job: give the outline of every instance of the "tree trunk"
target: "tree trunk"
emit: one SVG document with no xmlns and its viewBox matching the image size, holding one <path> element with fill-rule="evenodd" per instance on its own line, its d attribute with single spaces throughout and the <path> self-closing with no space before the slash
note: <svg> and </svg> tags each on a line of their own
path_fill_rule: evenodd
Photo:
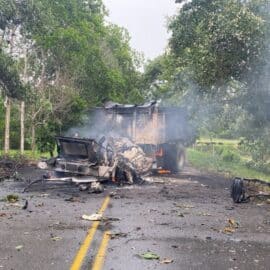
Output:
<svg viewBox="0 0 270 270">
<path fill-rule="evenodd" d="M 36 147 L 36 135 L 35 124 L 32 124 L 31 131 L 31 140 L 32 138 L 31 145 L 31 149 L 34 154 Z"/>
<path fill-rule="evenodd" d="M 5 129 L 4 146 L 4 154 L 8 155 L 10 148 L 10 120 L 11 108 L 11 104 L 10 100 L 6 95 L 5 106 L 6 110 L 5 121 Z"/>
<path fill-rule="evenodd" d="M 25 128 L 24 124 L 25 114 L 25 102 L 23 101 L 21 101 L 20 108 L 20 125 L 21 129 L 20 144 L 20 151 L 23 156 L 24 153 L 24 132 Z"/>
</svg>

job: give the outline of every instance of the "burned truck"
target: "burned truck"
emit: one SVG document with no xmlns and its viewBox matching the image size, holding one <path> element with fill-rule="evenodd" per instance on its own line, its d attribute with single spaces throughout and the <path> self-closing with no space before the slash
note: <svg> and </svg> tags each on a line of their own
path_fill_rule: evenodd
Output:
<svg viewBox="0 0 270 270">
<path fill-rule="evenodd" d="M 187 120 L 187 115 L 184 109 L 171 107 L 160 107 L 157 102 L 152 102 L 142 105 L 125 105 L 109 102 L 102 107 L 91 110 L 89 121 L 93 123 L 83 132 L 76 132 L 73 136 L 65 137 L 60 136 L 56 137 L 58 156 L 48 162 L 55 172 L 58 177 L 77 176 L 90 182 L 93 178 L 99 181 L 110 179 L 114 181 L 133 183 L 141 180 L 141 177 L 151 172 L 164 173 L 176 173 L 182 170 L 186 160 L 185 149 L 191 138 Z"/>
<path fill-rule="evenodd" d="M 185 147 L 191 143 L 192 139 L 192 132 L 191 127 L 188 123 L 187 113 L 184 108 L 174 107 L 160 107 L 156 101 L 139 106 L 133 105 L 124 105 L 110 102 L 106 104 L 104 108 L 97 108 L 96 111 L 103 115 L 104 120 L 107 124 L 108 130 L 127 138 L 142 148 L 145 154 L 153 159 L 153 170 L 160 172 L 175 173 L 180 172 L 185 165 L 186 155 Z"/>
</svg>

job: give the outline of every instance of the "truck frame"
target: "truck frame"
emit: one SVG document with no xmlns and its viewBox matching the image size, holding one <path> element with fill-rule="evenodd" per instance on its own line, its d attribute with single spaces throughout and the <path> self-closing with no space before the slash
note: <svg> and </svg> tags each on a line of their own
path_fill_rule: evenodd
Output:
<svg viewBox="0 0 270 270">
<path fill-rule="evenodd" d="M 140 146 L 148 156 L 151 156 L 154 160 L 153 170 L 163 173 L 176 173 L 181 171 L 185 165 L 186 155 L 185 147 L 190 140 L 190 131 L 188 125 L 186 109 L 176 107 L 160 107 L 156 101 L 154 101 L 149 103 L 138 106 L 139 105 L 125 105 L 114 103 L 107 104 L 102 108 L 96 108 L 94 112 L 101 114 L 107 124 L 108 130 L 129 138 L 136 144 Z"/>
</svg>

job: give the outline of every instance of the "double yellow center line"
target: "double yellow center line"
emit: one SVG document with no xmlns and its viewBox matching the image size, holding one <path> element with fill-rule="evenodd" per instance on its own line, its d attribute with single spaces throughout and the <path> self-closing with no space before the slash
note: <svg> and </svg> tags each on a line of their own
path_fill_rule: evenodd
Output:
<svg viewBox="0 0 270 270">
<path fill-rule="evenodd" d="M 83 263 L 84 259 L 93 240 L 95 234 L 100 224 L 100 221 L 94 221 L 90 229 L 89 230 L 85 239 L 77 253 L 71 266 L 70 270 L 80 270 Z M 106 251 L 107 246 L 110 238 L 110 234 L 109 232 L 105 232 L 98 252 L 95 259 L 92 270 L 98 270 L 102 268 Z M 108 195 L 104 200 L 102 205 L 98 213 L 99 214 L 103 215 L 108 206 L 110 201 L 110 197 Z"/>
</svg>

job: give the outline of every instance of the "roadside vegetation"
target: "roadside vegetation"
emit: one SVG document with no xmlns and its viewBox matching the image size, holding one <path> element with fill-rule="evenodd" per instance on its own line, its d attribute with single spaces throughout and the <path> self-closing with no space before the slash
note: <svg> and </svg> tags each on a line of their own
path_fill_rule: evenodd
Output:
<svg viewBox="0 0 270 270">
<path fill-rule="evenodd" d="M 258 179 L 270 182 L 270 174 L 268 166 L 263 167 L 259 167 L 256 163 L 252 161 L 252 157 L 245 151 L 241 145 L 241 140 L 230 140 L 214 139 L 210 140 L 204 139 L 200 139 L 191 147 L 187 151 L 188 163 L 197 168 L 201 170 L 222 174 L 228 177 L 240 177 L 254 179 Z"/>
<path fill-rule="evenodd" d="M 17 160 L 22 158 L 31 161 L 37 161 L 43 158 L 48 159 L 46 158 L 50 158 L 50 153 L 48 152 L 42 152 L 38 151 L 32 152 L 34 151 L 28 150 L 24 151 L 23 155 L 22 156 L 19 150 L 10 150 L 9 153 L 8 158 L 12 159 Z M 3 156 L 5 156 L 3 149 L 1 152 L 0 150 L 0 157 Z"/>
</svg>

